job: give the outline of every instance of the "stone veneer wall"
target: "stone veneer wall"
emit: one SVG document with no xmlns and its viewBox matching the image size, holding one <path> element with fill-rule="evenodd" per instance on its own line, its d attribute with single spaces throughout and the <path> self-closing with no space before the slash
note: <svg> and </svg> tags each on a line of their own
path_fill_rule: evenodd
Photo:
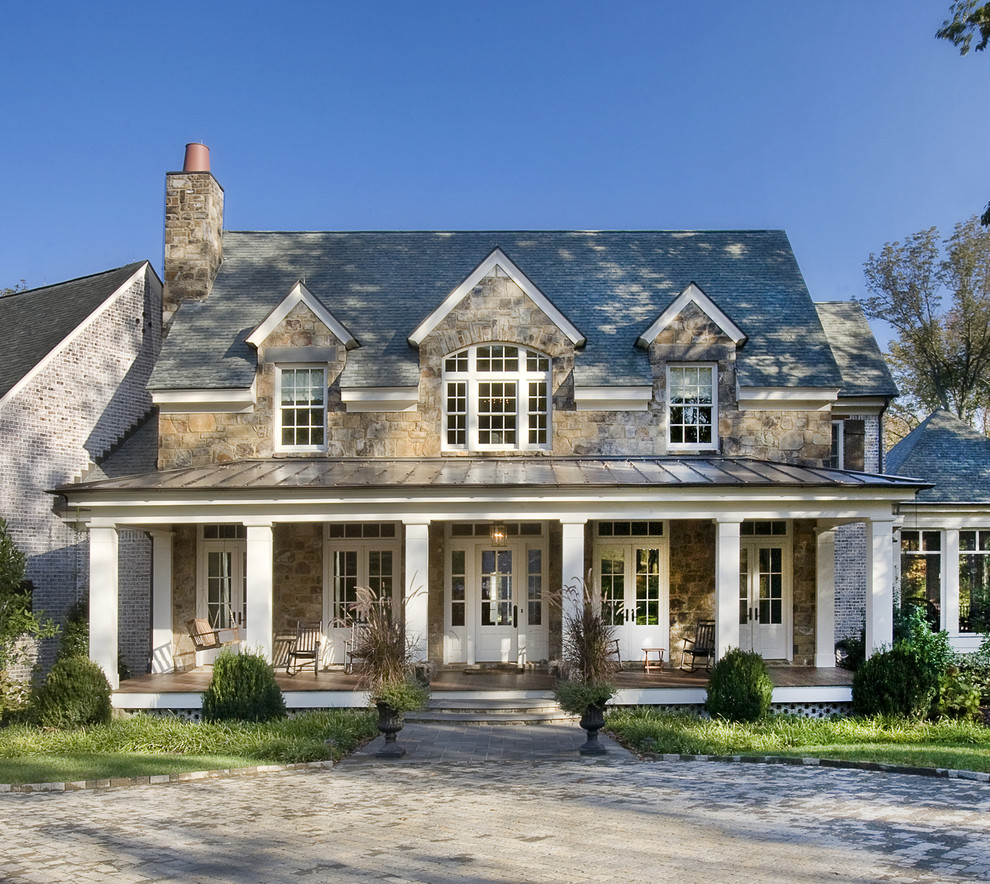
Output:
<svg viewBox="0 0 990 884">
<path fill-rule="evenodd" d="M 809 520 L 796 520 L 793 524 L 793 571 L 792 588 L 793 610 L 793 663 L 797 665 L 813 666 L 815 662 L 816 636 L 817 539 L 814 529 L 814 522 Z"/>
<path fill-rule="evenodd" d="M 706 520 L 675 520 L 670 522 L 669 610 L 670 622 L 670 659 L 676 663 L 675 652 L 682 650 L 684 639 L 695 637 L 695 628 L 698 620 L 715 618 L 715 555 L 716 533 L 714 522 Z"/>
<path fill-rule="evenodd" d="M 187 630 L 187 621 L 196 617 L 197 551 L 198 526 L 180 525 L 173 528 L 172 596 L 173 614 L 173 657 L 177 669 L 186 669 L 195 667 L 195 652 Z"/>
<path fill-rule="evenodd" d="M 304 305 L 297 305 L 260 349 L 255 408 L 248 414 L 171 413 L 161 418 L 159 464 L 161 469 L 273 456 L 273 401 L 276 367 L 264 356 L 269 348 L 335 347 L 336 359 L 328 365 L 328 457 L 432 457 L 441 454 L 442 424 L 442 357 L 472 344 L 505 341 L 540 350 L 552 357 L 552 455 L 606 455 L 653 456 L 666 454 L 666 365 L 668 361 L 714 361 L 719 367 L 719 430 L 722 454 L 821 465 L 829 455 L 831 435 L 829 414 L 820 412 L 739 411 L 736 406 L 735 347 L 699 309 L 692 305 L 650 345 L 648 357 L 654 375 L 653 398 L 646 411 L 611 412 L 577 411 L 574 399 L 574 366 L 580 356 L 556 325 L 506 277 L 489 277 L 481 281 L 420 345 L 420 400 L 416 412 L 347 413 L 340 398 L 339 378 L 346 360 L 346 349 Z M 474 455 L 479 452 L 448 452 L 448 456 Z M 495 452 L 483 456 L 512 456 L 511 452 Z"/>
<path fill-rule="evenodd" d="M 145 386 L 160 346 L 160 291 L 149 267 L 20 390 L 0 407 L 0 515 L 7 520 L 12 538 L 27 559 L 27 577 L 35 584 L 34 607 L 61 622 L 71 604 L 83 597 L 88 586 L 89 550 L 86 532 L 54 515 L 50 489 L 77 479 L 152 408 Z M 135 672 L 145 672 L 150 658 L 150 585 L 145 579 L 150 544 L 142 533 L 122 530 L 119 543 L 121 568 L 120 649 L 128 666 Z M 42 666 L 50 666 L 58 641 L 45 641 L 41 656 Z"/>
<path fill-rule="evenodd" d="M 864 522 L 841 526 L 835 529 L 835 637 L 837 641 L 847 637 L 859 637 L 865 625 L 867 575 L 866 570 L 866 534 Z M 882 470 L 881 455 L 882 419 L 875 415 L 853 415 L 864 422 L 864 471 L 878 473 Z"/>
<path fill-rule="evenodd" d="M 299 620 L 323 620 L 323 560 L 324 550 L 322 523 L 292 523 L 275 526 L 273 533 L 274 580 L 273 597 L 274 633 L 294 633 Z"/>
</svg>

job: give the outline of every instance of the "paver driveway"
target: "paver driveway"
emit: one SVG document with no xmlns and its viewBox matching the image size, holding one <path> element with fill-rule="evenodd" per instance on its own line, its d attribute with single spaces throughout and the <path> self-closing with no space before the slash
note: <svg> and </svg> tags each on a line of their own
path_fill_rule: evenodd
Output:
<svg viewBox="0 0 990 884">
<path fill-rule="evenodd" d="M 146 881 L 338 882 L 523 882 L 841 882 L 990 880 L 990 785 L 859 771 L 786 766 L 689 762 L 640 763 L 615 754 L 605 761 L 544 759 L 385 763 L 357 757 L 323 772 L 303 771 L 99 792 L 0 795 L 0 879 L 17 882 Z"/>
</svg>

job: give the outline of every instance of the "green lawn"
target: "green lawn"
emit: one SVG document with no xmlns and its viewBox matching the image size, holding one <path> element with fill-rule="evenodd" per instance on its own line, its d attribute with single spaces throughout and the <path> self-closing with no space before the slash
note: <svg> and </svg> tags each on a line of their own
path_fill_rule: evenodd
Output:
<svg viewBox="0 0 990 884">
<path fill-rule="evenodd" d="M 932 767 L 990 772 L 990 729 L 974 723 L 957 721 L 921 722 L 840 718 L 827 720 L 778 715 L 763 722 L 744 724 L 706 719 L 691 715 L 641 708 L 610 712 L 605 726 L 613 736 L 636 752 L 660 754 L 750 755 L 802 756 L 895 764 L 912 767 Z"/>
<path fill-rule="evenodd" d="M 238 723 L 192 724 L 173 718 L 137 715 L 112 721 L 109 725 L 67 730 L 46 730 L 17 724 L 0 730 L 0 783 L 64 782 L 113 777 L 132 777 L 278 763 L 289 763 L 339 759 L 377 734 L 373 713 L 363 710 L 336 710 L 307 713 L 284 721 L 261 724 Z"/>
</svg>

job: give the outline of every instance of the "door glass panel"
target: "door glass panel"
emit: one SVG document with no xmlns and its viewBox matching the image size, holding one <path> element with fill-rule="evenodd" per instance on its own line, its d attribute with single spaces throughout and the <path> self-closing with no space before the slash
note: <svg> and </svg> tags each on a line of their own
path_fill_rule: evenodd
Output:
<svg viewBox="0 0 990 884">
<path fill-rule="evenodd" d="M 451 627 L 464 626 L 466 621 L 465 609 L 466 603 L 466 555 L 464 550 L 454 550 L 451 554 Z"/>
<path fill-rule="evenodd" d="M 659 621 L 660 589 L 659 549 L 655 548 L 636 550 L 636 625 L 657 625 Z"/>
<path fill-rule="evenodd" d="M 527 622 L 530 625 L 542 625 L 542 550 L 531 548 L 528 552 Z"/>
<path fill-rule="evenodd" d="M 510 550 L 483 550 L 482 555 L 482 602 L 481 621 L 483 626 L 512 626 L 512 554 Z"/>
<path fill-rule="evenodd" d="M 393 554 L 391 550 L 369 550 L 369 574 L 368 579 L 369 587 L 381 598 L 391 600 L 393 585 Z"/>
<path fill-rule="evenodd" d="M 232 553 L 228 551 L 210 551 L 208 555 L 207 596 L 208 617 L 211 627 L 218 629 L 232 627 L 232 561 Z"/>
<path fill-rule="evenodd" d="M 740 550 L 739 606 L 739 621 L 740 625 L 746 625 L 748 622 L 749 600 L 749 573 L 748 554 L 749 550 L 744 546 Z"/>
<path fill-rule="evenodd" d="M 354 605 L 357 601 L 356 590 L 358 582 L 358 555 L 356 550 L 336 550 L 334 554 L 334 603 L 333 618 L 350 623 L 354 615 Z"/>
<path fill-rule="evenodd" d="M 782 561 L 782 550 L 778 548 L 760 548 L 759 553 L 759 622 L 765 624 L 772 624 L 776 625 L 782 623 L 782 592 L 783 584 Z"/>
<path fill-rule="evenodd" d="M 617 625 L 623 623 L 625 602 L 624 595 L 624 553 L 620 550 L 611 550 L 602 553 L 600 562 L 602 603 L 602 616 L 609 625 Z"/>
</svg>

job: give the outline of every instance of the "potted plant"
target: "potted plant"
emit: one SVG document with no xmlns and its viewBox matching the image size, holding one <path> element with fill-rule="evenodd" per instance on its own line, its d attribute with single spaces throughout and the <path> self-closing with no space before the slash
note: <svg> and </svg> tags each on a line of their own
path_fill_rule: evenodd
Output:
<svg viewBox="0 0 990 884">
<path fill-rule="evenodd" d="M 579 750 L 582 755 L 605 755 L 607 750 L 598 743 L 598 731 L 604 724 L 605 706 L 617 690 L 611 679 L 616 670 L 616 662 L 611 652 L 614 645 L 614 629 L 602 616 L 600 595 L 584 584 L 579 587 L 567 587 L 563 593 L 579 594 L 580 600 L 578 611 L 565 614 L 563 656 L 561 674 L 554 691 L 556 699 L 564 711 L 581 716 L 580 725 L 587 733 L 588 740 Z"/>
<path fill-rule="evenodd" d="M 397 758 L 405 755 L 405 749 L 396 743 L 396 733 L 403 727 L 402 714 L 425 707 L 429 697 L 429 688 L 414 677 L 412 659 L 401 619 L 394 615 L 390 599 L 366 587 L 358 587 L 354 614 L 364 625 L 358 634 L 352 655 L 362 662 L 363 681 L 371 702 L 376 706 L 379 715 L 378 730 L 385 735 L 385 745 L 375 756 L 382 758 Z"/>
</svg>

